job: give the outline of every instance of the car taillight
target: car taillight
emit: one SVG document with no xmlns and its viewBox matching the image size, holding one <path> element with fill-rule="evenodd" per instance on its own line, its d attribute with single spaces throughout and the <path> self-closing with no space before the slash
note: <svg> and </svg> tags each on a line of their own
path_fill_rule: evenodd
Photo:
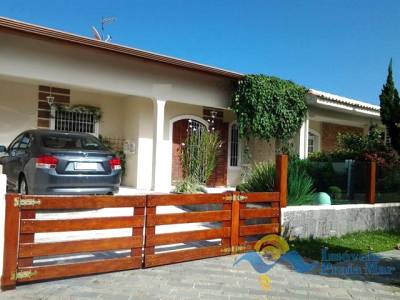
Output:
<svg viewBox="0 0 400 300">
<path fill-rule="evenodd" d="M 45 168 L 49 169 L 52 168 L 56 168 L 57 162 L 58 164 L 58 160 L 56 157 L 48 155 L 42 155 L 36 158 L 36 168 Z"/>
<path fill-rule="evenodd" d="M 112 170 L 120 170 L 121 168 L 121 162 L 119 158 L 111 158 L 113 159 L 109 160 L 109 164 Z"/>
</svg>

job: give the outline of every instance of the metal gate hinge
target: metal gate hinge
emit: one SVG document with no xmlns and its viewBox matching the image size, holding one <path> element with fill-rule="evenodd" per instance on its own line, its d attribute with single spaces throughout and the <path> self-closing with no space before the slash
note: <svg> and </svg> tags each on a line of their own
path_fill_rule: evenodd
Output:
<svg viewBox="0 0 400 300">
<path fill-rule="evenodd" d="M 223 197 L 223 200 L 226 201 L 243 201 L 247 199 L 248 199 L 248 197 L 244 195 L 238 195 L 234 194 L 232 195 L 228 195 Z"/>
<path fill-rule="evenodd" d="M 31 278 L 37 274 L 37 271 L 33 271 L 29 270 L 30 271 L 13 272 L 11 276 L 11 280 L 17 280 Z"/>
<path fill-rule="evenodd" d="M 14 206 L 16 207 L 29 206 L 40 205 L 41 203 L 41 201 L 37 199 L 31 198 L 33 199 L 22 199 L 19 197 L 15 197 L 14 200 Z"/>
</svg>

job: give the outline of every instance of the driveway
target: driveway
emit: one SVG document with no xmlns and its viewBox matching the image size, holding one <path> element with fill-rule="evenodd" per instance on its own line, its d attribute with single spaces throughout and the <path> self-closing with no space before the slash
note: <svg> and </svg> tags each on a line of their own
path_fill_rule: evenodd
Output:
<svg viewBox="0 0 400 300">
<path fill-rule="evenodd" d="M 207 259 L 148 269 L 127 271 L 40 283 L 18 286 L 16 290 L 0 293 L 0 299 L 133 299 L 223 299 L 348 299 L 400 299 L 400 280 L 399 273 L 389 277 L 378 276 L 374 277 L 341 278 L 321 276 L 316 272 L 312 274 L 301 274 L 294 271 L 288 266 L 281 264 L 276 264 L 267 274 L 272 279 L 270 291 L 266 291 L 261 288 L 257 274 L 246 262 L 233 267 L 233 264 L 238 255 Z M 400 251 L 392 251 L 382 254 L 392 266 L 396 266 L 400 271 Z"/>
</svg>

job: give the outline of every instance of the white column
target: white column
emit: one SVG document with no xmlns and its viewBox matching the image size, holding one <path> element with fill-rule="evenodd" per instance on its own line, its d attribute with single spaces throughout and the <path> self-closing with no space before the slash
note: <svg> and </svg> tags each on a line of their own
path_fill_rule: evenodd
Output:
<svg viewBox="0 0 400 300">
<path fill-rule="evenodd" d="M 165 107 L 166 101 L 161 99 L 154 99 L 153 102 L 153 149 L 152 172 L 152 189 L 156 191 L 165 191 L 170 183 L 165 181 L 165 174 L 166 170 L 164 161 L 166 160 L 163 156 L 165 152 L 164 145 L 164 119 Z"/>
<path fill-rule="evenodd" d="M 304 145 L 304 158 L 307 158 L 308 156 L 308 143 L 309 127 L 309 121 L 308 112 L 305 118 L 305 128 Z"/>
<path fill-rule="evenodd" d="M 6 209 L 5 205 L 6 185 L 7 180 L 6 179 L 6 175 L 2 174 L 1 173 L 1 165 L 0 168 L 0 272 L 2 276 L 3 266 L 4 242 L 5 222 L 5 213 Z"/>
<path fill-rule="evenodd" d="M 308 157 L 308 137 L 309 125 L 309 121 L 308 114 L 307 114 L 303 123 L 300 130 L 299 137 L 299 157 L 302 159 L 304 159 Z"/>
</svg>

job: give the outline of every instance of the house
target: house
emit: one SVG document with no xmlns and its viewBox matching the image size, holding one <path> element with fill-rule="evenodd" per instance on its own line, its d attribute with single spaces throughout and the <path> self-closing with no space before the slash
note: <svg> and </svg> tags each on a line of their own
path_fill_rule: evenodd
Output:
<svg viewBox="0 0 400 300">
<path fill-rule="evenodd" d="M 32 128 L 47 128 L 89 132 L 103 137 L 124 151 L 126 155 L 126 173 L 123 184 L 146 190 L 168 191 L 173 183 L 182 177 L 179 160 L 179 150 L 189 130 L 194 130 L 201 126 L 212 126 L 219 131 L 224 142 L 217 163 L 217 167 L 209 183 L 212 186 L 232 186 L 240 182 L 241 168 L 241 146 L 234 114 L 229 108 L 235 83 L 242 78 L 242 74 L 170 57 L 72 34 L 5 18 L 0 18 L 0 144 L 7 145 L 21 131 Z M 371 124 L 379 122 L 379 107 L 358 101 L 322 92 L 311 90 L 308 97 L 309 109 L 307 118 L 295 139 L 295 143 L 301 157 L 307 157 L 307 153 L 334 148 L 337 132 L 366 132 Z M 253 139 L 250 143 L 250 150 L 253 161 L 272 159 L 275 154 L 274 141 L 266 142 Z M 99 122 L 94 116 L 97 111 L 63 111 L 62 106 L 53 104 L 72 105 L 87 105 L 97 108 L 102 116 Z"/>
</svg>

